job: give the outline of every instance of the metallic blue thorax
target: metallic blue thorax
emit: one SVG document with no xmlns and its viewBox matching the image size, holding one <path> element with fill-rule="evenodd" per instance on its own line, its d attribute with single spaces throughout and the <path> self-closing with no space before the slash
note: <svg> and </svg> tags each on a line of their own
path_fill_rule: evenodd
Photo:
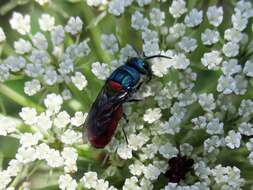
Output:
<svg viewBox="0 0 253 190">
<path fill-rule="evenodd" d="M 126 65 L 124 65 L 118 68 L 113 72 L 109 78 L 109 80 L 115 81 L 121 84 L 124 89 L 126 90 L 130 88 L 135 86 L 138 82 L 140 80 L 140 76 L 139 72 L 135 69 Z"/>
<path fill-rule="evenodd" d="M 130 88 L 134 87 L 139 81 L 140 79 L 140 74 L 144 74 L 142 72 L 143 66 L 144 68 L 144 63 L 143 59 L 137 58 L 132 58 L 132 59 L 128 61 L 125 65 L 121 66 L 114 71 L 108 79 L 109 80 L 115 81 L 121 84 L 124 89 L 127 90 Z"/>
</svg>

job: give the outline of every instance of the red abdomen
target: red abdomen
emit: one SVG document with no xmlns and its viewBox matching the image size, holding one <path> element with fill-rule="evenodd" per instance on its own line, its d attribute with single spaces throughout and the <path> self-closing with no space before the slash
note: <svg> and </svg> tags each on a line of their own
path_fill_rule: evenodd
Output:
<svg viewBox="0 0 253 190">
<path fill-rule="evenodd" d="M 92 126 L 88 127 L 88 139 L 89 141 L 94 147 L 99 148 L 104 148 L 111 140 L 114 134 L 117 127 L 118 123 L 121 118 L 123 114 L 123 110 L 121 104 L 119 107 L 112 112 L 112 116 L 109 118 L 108 119 L 103 126 L 101 126 L 96 129 L 96 126 L 93 126 L 97 124 L 95 124 Z M 94 118 L 95 121 L 98 118 Z"/>
</svg>

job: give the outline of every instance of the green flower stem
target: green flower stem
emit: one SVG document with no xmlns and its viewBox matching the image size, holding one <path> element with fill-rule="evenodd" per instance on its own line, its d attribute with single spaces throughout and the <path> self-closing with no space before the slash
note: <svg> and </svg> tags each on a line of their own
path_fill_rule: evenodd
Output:
<svg viewBox="0 0 253 190">
<path fill-rule="evenodd" d="M 0 98 L 0 109 L 3 114 L 6 115 L 6 109 L 3 101 L 1 97 Z"/>
<path fill-rule="evenodd" d="M 71 84 L 67 84 L 68 87 L 71 91 L 81 103 L 83 106 L 83 108 L 86 112 L 92 103 L 91 98 L 89 96 L 87 91 L 85 91 L 85 94 L 83 91 L 79 91 L 75 86 Z"/>
<path fill-rule="evenodd" d="M 15 8 L 20 5 L 26 4 L 31 0 L 12 0 L 8 2 L 2 6 L 1 5 L 0 11 L 0 15 L 4 15 L 7 14 L 7 13 Z"/>
<path fill-rule="evenodd" d="M 26 181 L 27 180 L 40 168 L 42 161 L 38 161 L 34 163 L 33 166 L 32 168 L 31 166 L 31 171 L 24 177 L 26 177 Z"/>
<path fill-rule="evenodd" d="M 87 28 L 90 35 L 91 41 L 94 46 L 95 52 L 99 60 L 100 61 L 109 64 L 111 59 L 110 58 L 101 47 L 100 37 L 100 33 L 98 29 L 98 27 L 89 27 Z M 83 10 L 83 14 L 85 25 L 88 26 L 90 25 L 90 21 L 92 21 L 92 20 L 95 16 L 92 12 L 88 7 L 84 0 L 83 2 L 82 0 L 81 4 Z"/>
<path fill-rule="evenodd" d="M 36 104 L 27 98 L 21 95 L 14 90 L 7 86 L 8 85 L 0 84 L 0 94 L 2 94 L 12 100 L 20 105 L 25 106 L 31 107 L 35 108 L 38 112 L 42 112 L 44 109 L 44 108 Z"/>
<path fill-rule="evenodd" d="M 25 167 L 24 165 L 23 171 L 18 174 L 10 185 L 10 187 L 15 187 L 22 181 L 23 181 L 27 174 L 29 169 L 29 167 L 27 164 Z"/>
<path fill-rule="evenodd" d="M 91 162 L 96 162 L 96 158 L 101 154 L 101 151 L 97 149 L 95 149 L 86 144 L 82 144 L 84 145 L 80 145 L 75 147 L 77 150 L 79 156 L 81 156 L 77 159 L 82 160 L 82 159 L 86 160 L 89 160 Z"/>
<path fill-rule="evenodd" d="M 3 166 L 4 156 L 3 152 L 0 152 L 0 169 L 2 172 Z"/>
<path fill-rule="evenodd" d="M 51 2 L 49 6 L 50 6 L 54 11 L 58 13 L 66 19 L 70 17 L 68 13 L 65 11 L 52 1 Z"/>
</svg>

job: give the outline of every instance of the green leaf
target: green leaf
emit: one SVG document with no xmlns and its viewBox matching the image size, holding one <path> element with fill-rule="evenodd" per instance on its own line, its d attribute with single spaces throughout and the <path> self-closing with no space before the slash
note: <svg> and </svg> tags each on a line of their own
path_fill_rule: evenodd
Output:
<svg viewBox="0 0 253 190">
<path fill-rule="evenodd" d="M 43 187 L 45 188 L 40 188 L 38 189 L 39 188 L 33 190 L 59 190 L 59 186 L 58 185 L 54 185 L 53 186 Z"/>
<path fill-rule="evenodd" d="M 65 0 L 68 2 L 73 3 L 77 3 L 81 1 L 79 0 Z"/>
<path fill-rule="evenodd" d="M 95 27 L 100 23 L 98 22 L 101 22 L 106 15 L 106 11 L 103 11 L 103 12 L 99 14 L 99 15 L 92 19 L 88 26 L 85 28 L 89 29 Z"/>
<path fill-rule="evenodd" d="M 10 137 L 6 137 L 2 136 L 0 138 L 0 150 L 3 154 L 5 158 L 10 159 L 14 157 L 16 153 L 16 151 L 19 145 L 19 141 L 16 139 Z"/>
</svg>

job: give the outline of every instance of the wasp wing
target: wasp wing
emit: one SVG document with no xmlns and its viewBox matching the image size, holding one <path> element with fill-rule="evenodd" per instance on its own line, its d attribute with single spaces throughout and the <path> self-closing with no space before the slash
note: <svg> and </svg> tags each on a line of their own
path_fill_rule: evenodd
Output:
<svg viewBox="0 0 253 190">
<path fill-rule="evenodd" d="M 128 93 L 127 92 L 123 90 L 115 93 L 111 93 L 107 86 L 108 84 L 106 83 L 103 88 L 102 88 L 95 101 L 92 105 L 85 122 L 85 126 L 88 128 L 92 128 L 93 132 L 97 134 L 98 135 L 102 133 L 106 130 L 106 126 L 114 119 L 113 117 L 115 113 L 115 109 L 116 110 L 125 102 L 128 97 Z"/>
</svg>

